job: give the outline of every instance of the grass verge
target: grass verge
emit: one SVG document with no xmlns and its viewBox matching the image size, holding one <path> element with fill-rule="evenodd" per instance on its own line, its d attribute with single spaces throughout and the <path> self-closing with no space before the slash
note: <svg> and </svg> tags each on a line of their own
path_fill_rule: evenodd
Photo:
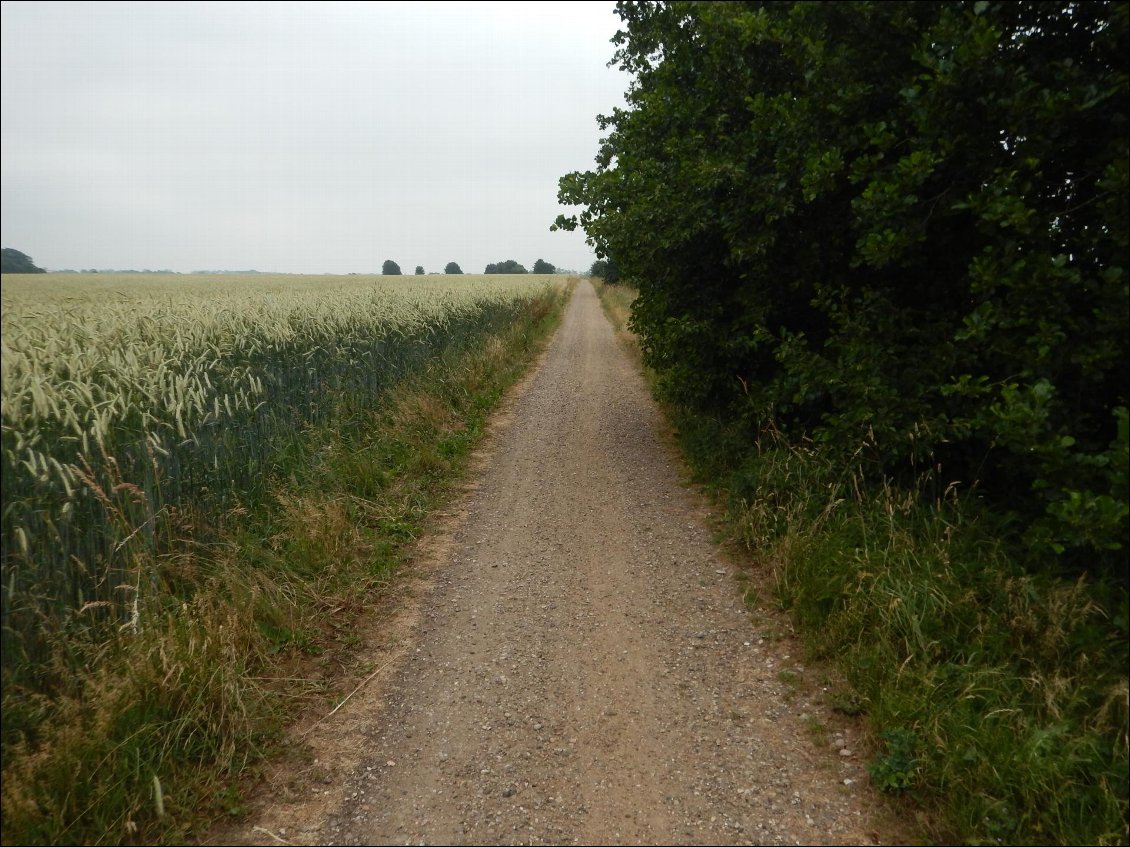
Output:
<svg viewBox="0 0 1130 847">
<path fill-rule="evenodd" d="M 4 682 L 3 803 L 3 844 L 182 843 L 223 815 L 241 812 L 240 781 L 270 754 L 284 727 L 312 696 L 319 696 L 352 644 L 352 623 L 388 588 L 431 513 L 444 506 L 501 397 L 528 367 L 561 317 L 562 295 L 533 300 L 511 325 L 463 351 L 450 350 L 430 361 L 423 371 L 364 408 L 328 396 L 321 401 L 332 410 L 325 425 L 300 432 L 279 452 L 265 502 L 238 506 L 222 516 L 176 515 L 183 545 L 160 560 L 136 563 L 150 591 L 131 627 L 98 633 L 76 624 L 56 640 L 53 658 L 58 687 L 48 695 Z M 291 673 L 313 655 L 324 660 L 325 674 L 296 677 Z"/>
<path fill-rule="evenodd" d="M 599 297 L 604 311 L 617 335 L 637 357 L 639 353 L 638 339 L 629 329 L 631 306 L 638 293 L 635 288 L 625 284 L 608 284 L 597 278 L 593 278 L 592 283 Z"/>
<path fill-rule="evenodd" d="M 817 444 L 790 444 L 771 432 L 743 433 L 725 423 L 667 408 L 688 466 L 716 503 L 726 535 L 742 550 L 753 575 L 791 616 L 812 657 L 830 664 L 846 684 L 827 693 L 829 706 L 864 718 L 880 753 L 868 765 L 873 786 L 908 803 L 940 843 L 1126 844 L 1128 840 L 1128 607 L 1126 586 L 1065 578 L 1035 568 L 1007 543 L 1009 529 L 1002 519 L 952 491 L 926 497 L 928 479 L 916 492 L 864 485 L 862 472 L 832 464 Z M 607 286 L 603 290 L 610 316 L 616 314 Z"/>
</svg>

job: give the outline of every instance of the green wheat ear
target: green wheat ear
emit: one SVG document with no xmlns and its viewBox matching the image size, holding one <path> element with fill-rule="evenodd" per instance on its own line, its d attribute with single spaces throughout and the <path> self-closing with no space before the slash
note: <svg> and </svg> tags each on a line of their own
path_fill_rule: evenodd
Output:
<svg viewBox="0 0 1130 847">
<path fill-rule="evenodd" d="M 164 798 L 160 779 L 155 773 L 152 778 L 153 786 L 154 800 L 157 817 L 163 817 L 165 813 Z"/>
</svg>

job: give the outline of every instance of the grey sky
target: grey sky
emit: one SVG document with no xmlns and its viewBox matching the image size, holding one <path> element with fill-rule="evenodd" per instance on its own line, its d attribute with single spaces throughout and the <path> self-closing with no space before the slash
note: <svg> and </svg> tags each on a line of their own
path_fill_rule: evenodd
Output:
<svg viewBox="0 0 1130 847">
<path fill-rule="evenodd" d="M 513 258 L 529 267 L 536 258 L 584 271 L 595 258 L 582 233 L 548 232 L 557 213 L 557 178 L 569 171 L 591 168 L 601 134 L 594 118 L 622 104 L 628 77 L 607 66 L 619 21 L 612 2 L 386 3 L 106 3 L 3 2 L 0 26 L 1 244 L 23 251 L 46 268 L 252 269 L 304 273 L 374 273 L 391 257 L 409 274 L 419 264 L 435 272 L 454 259 L 467 273 L 481 273 L 486 263 Z"/>
</svg>

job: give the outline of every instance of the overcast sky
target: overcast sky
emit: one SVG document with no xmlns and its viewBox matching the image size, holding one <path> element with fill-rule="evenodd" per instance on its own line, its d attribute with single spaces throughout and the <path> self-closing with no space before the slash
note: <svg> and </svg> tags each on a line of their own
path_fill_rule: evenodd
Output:
<svg viewBox="0 0 1130 847">
<path fill-rule="evenodd" d="M 245 269 L 305 273 L 375 273 L 389 257 L 410 274 L 417 264 L 436 272 L 454 260 L 468 273 L 481 273 L 487 263 L 513 259 L 529 267 L 539 257 L 560 267 L 586 270 L 595 257 L 581 233 L 548 232 L 558 213 L 557 179 L 567 172 L 592 168 L 601 133 L 594 118 L 622 104 L 629 78 L 608 65 L 619 23 L 612 2 L 199 3 L 2 2 L 0 129 L 2 136 L 2 246 L 18 249 L 47 269 Z"/>
</svg>

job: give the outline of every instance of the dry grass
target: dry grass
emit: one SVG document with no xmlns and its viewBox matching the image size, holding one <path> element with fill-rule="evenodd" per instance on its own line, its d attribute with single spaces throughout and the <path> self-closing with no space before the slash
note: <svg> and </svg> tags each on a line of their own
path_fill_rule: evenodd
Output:
<svg viewBox="0 0 1130 847">
<path fill-rule="evenodd" d="M 604 311 L 622 344 L 627 348 L 637 362 L 641 354 L 638 338 L 629 326 L 632 304 L 638 295 L 638 291 L 626 283 L 609 285 L 598 279 L 593 279 L 592 283 L 599 297 Z"/>
</svg>

